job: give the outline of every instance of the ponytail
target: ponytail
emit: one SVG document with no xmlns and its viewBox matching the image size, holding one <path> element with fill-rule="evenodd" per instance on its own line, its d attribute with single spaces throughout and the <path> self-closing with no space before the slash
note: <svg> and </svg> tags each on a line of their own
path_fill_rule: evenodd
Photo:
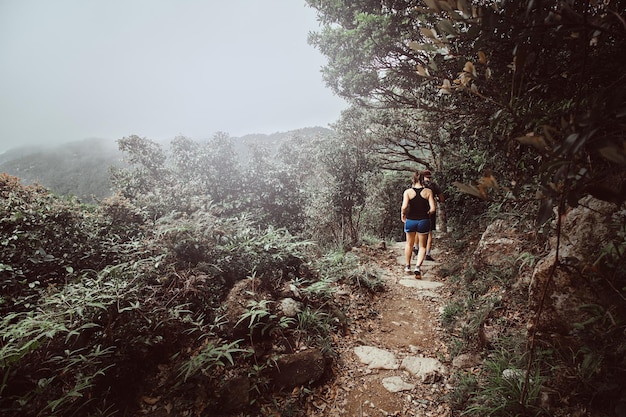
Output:
<svg viewBox="0 0 626 417">
<path fill-rule="evenodd" d="M 418 182 L 423 185 L 424 183 L 424 177 L 423 172 L 419 171 L 416 171 L 413 175 L 412 180 L 413 184 L 417 184 Z"/>
</svg>

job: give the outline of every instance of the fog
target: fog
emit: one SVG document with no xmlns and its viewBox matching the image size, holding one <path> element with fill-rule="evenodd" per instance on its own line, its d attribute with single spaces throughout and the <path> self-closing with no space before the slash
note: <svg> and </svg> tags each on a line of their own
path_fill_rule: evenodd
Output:
<svg viewBox="0 0 626 417">
<path fill-rule="evenodd" d="M 95 137 L 115 140 L 132 134 L 157 140 L 168 140 L 180 135 L 203 140 L 220 131 L 236 136 L 254 133 L 271 133 L 313 126 L 328 127 L 348 105 L 324 85 L 320 71 L 326 60 L 307 40 L 308 33 L 318 29 L 315 11 L 299 0 L 106 0 L 0 0 L 0 152 L 22 145 L 61 143 Z"/>
</svg>

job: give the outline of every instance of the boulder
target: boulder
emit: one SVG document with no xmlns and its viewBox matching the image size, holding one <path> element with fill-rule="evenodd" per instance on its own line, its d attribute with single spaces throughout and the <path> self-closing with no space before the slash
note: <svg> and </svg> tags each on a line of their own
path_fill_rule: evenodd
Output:
<svg viewBox="0 0 626 417">
<path fill-rule="evenodd" d="M 250 401 L 250 381 L 248 377 L 244 376 L 237 376 L 225 380 L 218 391 L 220 408 L 223 412 L 233 412 L 242 410 L 248 406 Z"/>
<path fill-rule="evenodd" d="M 611 233 L 609 229 L 610 217 L 615 210 L 615 205 L 589 197 L 580 200 L 580 205 L 569 212 L 563 219 L 560 243 L 558 250 L 560 267 L 554 268 L 557 252 L 557 238 L 551 239 L 550 253 L 536 264 L 529 287 L 529 306 L 533 312 L 542 309 L 538 331 L 565 335 L 570 335 L 576 324 L 584 322 L 591 318 L 590 313 L 580 308 L 584 305 L 602 304 L 597 289 L 593 287 L 593 265 L 599 257 L 600 253 L 610 240 Z"/>
<path fill-rule="evenodd" d="M 252 335 L 255 339 L 261 336 L 261 331 L 264 323 L 258 322 L 269 317 L 254 316 L 258 321 L 252 323 L 250 319 L 244 316 L 250 312 L 252 302 L 259 302 L 263 300 L 272 300 L 271 294 L 259 291 L 260 283 L 258 278 L 237 281 L 227 296 L 222 306 L 224 310 L 224 325 L 220 328 L 225 338 L 232 339 L 246 338 Z M 268 303 L 268 309 L 272 304 Z"/>
<path fill-rule="evenodd" d="M 486 228 L 474 252 L 473 257 L 476 264 L 483 264 L 493 266 L 503 266 L 510 265 L 524 250 L 526 240 L 528 235 L 520 232 L 516 227 L 508 223 L 504 220 L 496 220 Z"/>
<path fill-rule="evenodd" d="M 298 313 L 302 310 L 300 301 L 298 302 L 291 298 L 284 298 L 279 302 L 280 309 L 283 315 L 287 317 L 296 317 Z"/>
<path fill-rule="evenodd" d="M 409 391 L 414 389 L 416 385 L 405 382 L 401 377 L 397 376 L 383 378 L 382 383 L 387 391 L 395 393 L 405 391 Z"/>
<path fill-rule="evenodd" d="M 445 374 L 446 370 L 442 363 L 436 359 L 424 357 L 407 357 L 402 360 L 401 369 L 404 369 L 408 371 L 412 374 L 420 377 L 423 383 L 434 383 L 440 380 Z"/>
<path fill-rule="evenodd" d="M 354 352 L 362 363 L 367 364 L 369 369 L 387 369 L 389 370 L 398 369 L 398 361 L 393 353 L 379 348 L 368 346 L 358 346 L 354 348 Z"/>
<path fill-rule="evenodd" d="M 325 369 L 325 360 L 320 350 L 316 349 L 310 349 L 291 354 L 281 355 L 276 361 L 276 366 L 272 370 L 270 377 L 274 385 L 279 388 L 289 390 L 299 386 L 314 383 L 320 379 L 324 373 Z"/>
</svg>

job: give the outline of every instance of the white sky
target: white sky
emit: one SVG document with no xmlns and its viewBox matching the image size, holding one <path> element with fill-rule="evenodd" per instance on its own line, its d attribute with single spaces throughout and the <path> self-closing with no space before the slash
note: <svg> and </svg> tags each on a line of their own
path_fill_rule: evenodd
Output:
<svg viewBox="0 0 626 417">
<path fill-rule="evenodd" d="M 171 139 L 180 134 L 195 139 L 206 139 L 219 130 L 236 137 L 251 133 L 271 133 L 313 126 L 326 126 L 336 120 L 347 105 L 324 85 L 320 71 L 326 60 L 307 40 L 307 34 L 318 29 L 315 11 L 301 0 L 0 0 L 0 152 L 18 146 L 39 143 L 51 144 L 95 137 L 115 140 L 133 134 L 151 139 Z"/>
</svg>

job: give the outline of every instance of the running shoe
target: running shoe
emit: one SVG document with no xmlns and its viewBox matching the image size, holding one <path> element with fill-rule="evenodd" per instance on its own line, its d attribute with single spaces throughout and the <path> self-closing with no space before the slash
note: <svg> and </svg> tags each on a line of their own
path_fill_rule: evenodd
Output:
<svg viewBox="0 0 626 417">
<path fill-rule="evenodd" d="M 421 279 L 421 272 L 419 267 L 416 267 L 414 271 L 415 276 L 417 279 Z"/>
<path fill-rule="evenodd" d="M 425 260 L 430 261 L 435 261 L 430 255 L 426 255 L 425 258 Z"/>
<path fill-rule="evenodd" d="M 410 265 L 405 266 L 405 270 L 404 268 L 405 273 L 410 273 L 411 271 Z"/>
</svg>

